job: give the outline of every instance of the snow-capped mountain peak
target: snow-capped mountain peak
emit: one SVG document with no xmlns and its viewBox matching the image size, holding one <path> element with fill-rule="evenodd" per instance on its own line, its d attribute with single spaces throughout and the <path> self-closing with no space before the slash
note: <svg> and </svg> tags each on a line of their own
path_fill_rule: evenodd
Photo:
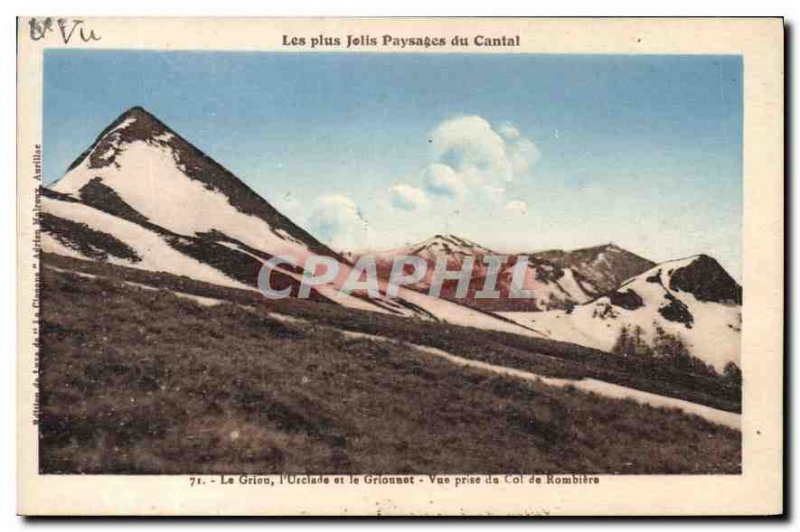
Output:
<svg viewBox="0 0 800 532">
<path fill-rule="evenodd" d="M 437 234 L 430 238 L 407 247 L 408 254 L 430 257 L 447 256 L 478 256 L 494 254 L 492 250 L 475 242 L 460 237 L 453 234 Z"/>
<path fill-rule="evenodd" d="M 54 185 L 54 191 L 69 195 L 105 212 L 136 221 L 146 221 L 178 234 L 195 236 L 213 233 L 256 249 L 268 248 L 275 252 L 305 255 L 312 251 L 318 254 L 335 255 L 332 251 L 290 221 L 234 175 L 141 107 L 134 107 L 119 116 L 71 166 L 65 176 Z"/>
<path fill-rule="evenodd" d="M 716 260 L 706 255 L 698 255 L 661 263 L 629 279 L 615 289 L 569 312 L 511 313 L 506 315 L 526 325 L 537 327 L 558 339 L 580 339 L 580 343 L 608 351 L 612 350 L 622 330 L 639 331 L 646 342 L 655 343 L 658 335 L 668 334 L 685 342 L 691 355 L 711 365 L 721 372 L 729 361 L 739 365 L 742 288 Z"/>
<path fill-rule="evenodd" d="M 85 163 L 90 168 L 97 169 L 108 165 L 115 164 L 115 158 L 123 145 L 137 140 L 154 143 L 159 141 L 164 142 L 168 141 L 173 134 L 164 124 L 140 106 L 135 106 L 123 113 L 106 128 L 102 131 L 93 144 L 82 153 L 68 168 L 68 173 L 72 170 Z"/>
</svg>

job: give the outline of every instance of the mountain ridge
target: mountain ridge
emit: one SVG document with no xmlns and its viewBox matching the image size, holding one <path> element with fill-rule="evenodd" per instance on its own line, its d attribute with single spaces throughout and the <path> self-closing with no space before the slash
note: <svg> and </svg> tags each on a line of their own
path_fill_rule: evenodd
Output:
<svg viewBox="0 0 800 532">
<path fill-rule="evenodd" d="M 573 250 L 548 250 L 541 252 L 512 254 L 499 252 L 481 244 L 452 233 L 438 233 L 427 239 L 389 250 L 363 254 L 376 256 L 379 271 L 384 275 L 389 276 L 393 259 L 398 256 L 415 255 L 424 258 L 428 265 L 428 275 L 419 283 L 418 288 L 425 290 L 429 285 L 431 273 L 437 259 L 446 257 L 448 269 L 461 269 L 467 256 L 475 257 L 471 286 L 471 294 L 480 289 L 487 273 L 487 267 L 482 261 L 483 257 L 491 255 L 507 256 L 509 260 L 501 267 L 498 277 L 498 285 L 502 295 L 500 299 L 490 300 L 468 299 L 471 305 L 495 311 L 563 309 L 590 301 L 614 289 L 623 281 L 651 267 L 656 263 L 613 244 L 607 244 Z M 512 272 L 518 255 L 528 255 L 528 263 L 524 270 L 523 288 L 534 292 L 534 298 L 530 300 L 512 299 L 508 297 L 512 279 Z M 452 297 L 454 293 L 453 283 L 446 283 L 443 297 Z M 354 263 L 359 253 L 343 252 Z"/>
<path fill-rule="evenodd" d="M 135 107 L 119 116 L 77 159 L 71 170 L 41 197 L 42 211 L 49 216 L 42 238 L 43 250 L 74 257 L 122 263 L 137 268 L 193 276 L 201 280 L 231 286 L 256 288 L 263 264 L 274 256 L 291 257 L 296 265 L 281 264 L 269 274 L 275 289 L 291 288 L 291 296 L 297 296 L 303 277 L 302 264 L 311 255 L 326 255 L 335 259 L 340 267 L 338 276 L 328 283 L 314 286 L 311 291 L 315 298 L 361 310 L 452 322 L 458 324 L 512 331 L 525 335 L 537 334 L 529 328 L 493 314 L 403 288 L 398 297 L 368 297 L 364 290 L 349 292 L 339 290 L 352 268 L 345 259 L 289 220 L 234 175 L 142 108 Z M 124 243 L 131 251 L 125 250 L 118 242 Z"/>
<path fill-rule="evenodd" d="M 58 192 L 64 188 L 71 172 L 77 169 L 88 160 L 89 170 L 97 170 L 116 163 L 118 143 L 145 142 L 158 141 L 170 147 L 178 158 L 175 163 L 184 166 L 186 176 L 222 193 L 233 207 L 243 212 L 260 218 L 272 226 L 286 230 L 292 236 L 310 244 L 312 250 L 319 254 L 342 258 L 339 254 L 323 244 L 274 208 L 256 192 L 223 166 L 183 137 L 141 106 L 134 106 L 124 112 L 100 133 L 92 144 L 72 162 L 64 177 L 49 186 Z M 100 201 L 92 202 L 90 197 L 86 203 L 103 210 L 104 202 Z M 97 155 L 100 160 L 93 160 L 93 155 Z M 107 156 L 109 149 L 113 152 L 111 156 Z M 115 133 L 121 133 L 114 139 Z"/>
<path fill-rule="evenodd" d="M 552 262 L 563 268 L 572 268 L 591 281 L 596 288 L 598 295 L 610 291 L 628 279 L 656 265 L 655 261 L 649 260 L 612 243 L 566 251 L 560 250 L 548 250 L 531 253 L 531 256 Z"/>
</svg>

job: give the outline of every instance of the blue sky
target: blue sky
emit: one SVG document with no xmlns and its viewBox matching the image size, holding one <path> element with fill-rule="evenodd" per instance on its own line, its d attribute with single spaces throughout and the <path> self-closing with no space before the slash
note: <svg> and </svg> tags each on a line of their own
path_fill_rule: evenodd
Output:
<svg viewBox="0 0 800 532">
<path fill-rule="evenodd" d="M 739 56 L 680 56 L 476 54 L 398 54 L 90 51 L 58 50 L 45 53 L 43 170 L 46 184 L 55 180 L 104 127 L 130 106 L 141 105 L 225 166 L 289 216 L 337 248 L 390 248 L 448 231 L 504 251 L 530 251 L 547 248 L 571 248 L 611 242 L 658 261 L 701 253 L 713 255 L 738 279 L 741 269 L 742 147 L 742 62 Z"/>
</svg>

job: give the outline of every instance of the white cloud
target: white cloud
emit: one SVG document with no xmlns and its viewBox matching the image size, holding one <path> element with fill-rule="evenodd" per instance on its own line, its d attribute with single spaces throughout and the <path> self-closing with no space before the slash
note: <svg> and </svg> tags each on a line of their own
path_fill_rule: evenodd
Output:
<svg viewBox="0 0 800 532">
<path fill-rule="evenodd" d="M 389 189 L 390 204 L 397 209 L 408 211 L 413 211 L 423 206 L 427 203 L 427 198 L 424 191 L 418 188 L 403 184 L 398 184 Z"/>
<path fill-rule="evenodd" d="M 517 139 L 521 134 L 519 130 L 509 122 L 505 122 L 499 126 L 497 130 L 505 139 L 510 140 Z"/>
<path fill-rule="evenodd" d="M 458 177 L 470 186 L 474 186 L 484 183 L 507 183 L 527 173 L 530 167 L 539 157 L 538 151 L 531 140 L 521 135 L 520 131 L 510 123 L 504 123 L 495 130 L 487 120 L 479 116 L 471 115 L 447 120 L 439 124 L 431 134 L 434 162 L 449 166 Z"/>
<path fill-rule="evenodd" d="M 308 218 L 308 227 L 311 233 L 336 249 L 350 249 L 364 245 L 368 236 L 369 226 L 355 203 L 345 195 L 330 195 L 318 198 L 314 203 Z"/>
<path fill-rule="evenodd" d="M 532 165 L 538 161 L 540 154 L 534 143 L 529 139 L 525 137 L 519 137 L 511 143 L 508 151 L 513 170 L 516 175 L 521 175 L 526 173 Z"/>
<path fill-rule="evenodd" d="M 424 168 L 421 174 L 421 178 L 423 186 L 430 194 L 453 198 L 462 194 L 465 190 L 465 186 L 462 180 L 451 167 L 440 163 L 434 163 Z"/>
<path fill-rule="evenodd" d="M 505 191 L 510 183 L 529 174 L 531 166 L 539 159 L 539 153 L 535 144 L 509 121 L 494 127 L 485 118 L 475 115 L 452 118 L 439 123 L 430 134 L 431 154 L 429 162 L 420 173 L 417 187 L 410 184 L 393 185 L 388 191 L 389 202 L 395 209 L 412 212 L 429 202 L 428 198 L 443 198 L 456 200 L 458 204 L 450 206 L 456 213 L 464 209 L 490 209 L 500 215 L 510 212 L 519 215 L 527 214 L 527 205 L 521 200 L 508 201 Z"/>
<path fill-rule="evenodd" d="M 466 116 L 444 121 L 438 125 L 431 136 L 435 161 L 448 165 L 469 184 L 473 185 L 483 181 L 509 181 L 513 179 L 512 167 L 506 153 L 506 142 L 491 126 L 486 120 L 478 116 Z"/>
<path fill-rule="evenodd" d="M 528 206 L 524 201 L 520 200 L 512 200 L 507 202 L 505 206 L 505 210 L 510 213 L 516 215 L 523 216 L 527 215 L 528 211 Z"/>
</svg>

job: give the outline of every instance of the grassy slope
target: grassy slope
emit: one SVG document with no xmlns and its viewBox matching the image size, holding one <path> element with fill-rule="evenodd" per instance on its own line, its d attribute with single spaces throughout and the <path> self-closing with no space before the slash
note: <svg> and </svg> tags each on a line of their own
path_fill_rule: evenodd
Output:
<svg viewBox="0 0 800 532">
<path fill-rule="evenodd" d="M 501 473 L 514 472 L 733 473 L 740 472 L 741 434 L 694 417 L 564 389 L 558 389 L 468 370 L 397 344 L 351 339 L 320 325 L 290 325 L 268 318 L 264 312 L 232 304 L 204 307 L 164 291 L 145 290 L 105 279 L 91 280 L 45 269 L 42 273 L 40 380 L 41 422 L 40 466 L 43 472 L 129 473 L 292 472 L 331 473 Z"/>
<path fill-rule="evenodd" d="M 735 412 L 740 411 L 741 389 L 739 385 L 718 377 L 681 371 L 647 360 L 617 356 L 583 346 L 557 341 L 424 321 L 410 322 L 408 319 L 348 309 L 335 305 L 292 299 L 269 301 L 256 292 L 230 289 L 167 274 L 160 274 L 89 261 L 83 261 L 45 254 L 44 263 L 67 269 L 124 279 L 173 290 L 237 302 L 301 317 L 338 328 L 383 336 L 439 348 L 462 356 L 551 376 L 573 378 L 589 377 Z"/>
</svg>

